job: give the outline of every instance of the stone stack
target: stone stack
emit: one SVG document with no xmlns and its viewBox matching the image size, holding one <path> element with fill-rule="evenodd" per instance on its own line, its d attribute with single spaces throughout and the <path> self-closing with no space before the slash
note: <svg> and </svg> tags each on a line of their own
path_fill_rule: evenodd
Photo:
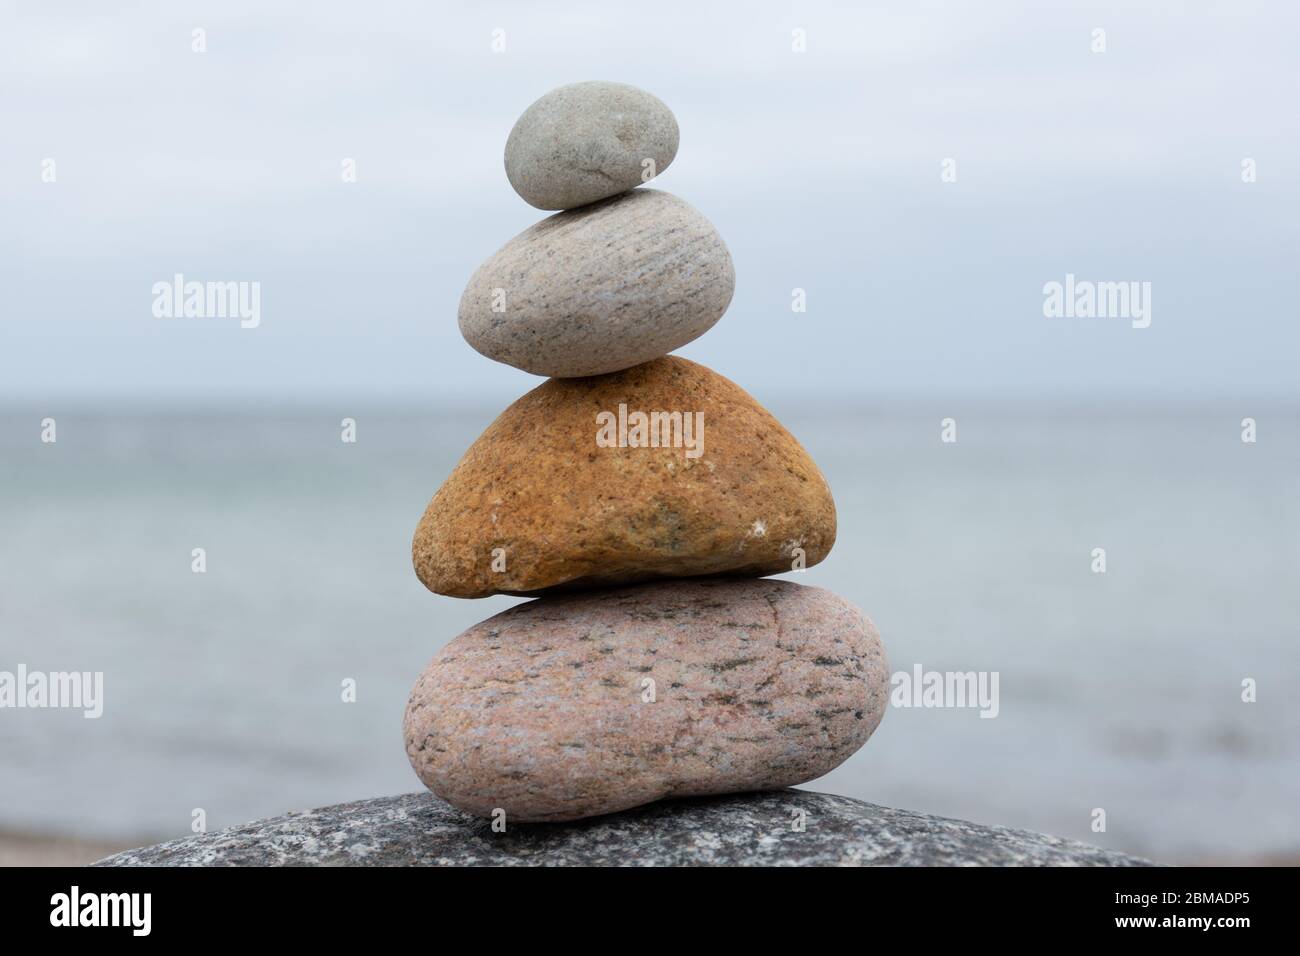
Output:
<svg viewBox="0 0 1300 956">
<path fill-rule="evenodd" d="M 859 609 L 828 591 L 762 576 L 805 569 L 827 556 L 837 533 L 834 501 L 819 468 L 781 424 L 742 389 L 706 367 L 666 354 L 703 334 L 723 315 L 734 292 L 734 267 L 723 240 L 701 213 L 667 192 L 637 187 L 669 166 L 678 148 L 677 120 L 657 97 L 622 84 L 590 82 L 555 89 L 525 110 L 506 141 L 505 166 L 511 185 L 533 207 L 563 210 L 516 236 L 475 272 L 459 304 L 459 324 L 468 343 L 485 356 L 551 379 L 513 403 L 475 442 L 431 501 L 414 534 L 413 557 L 418 578 L 434 593 L 469 598 L 506 594 L 538 597 L 470 628 L 438 652 L 413 688 L 403 721 L 407 754 L 427 788 L 463 811 L 515 821 L 561 821 L 609 813 L 664 798 L 780 788 L 811 780 L 833 769 L 864 744 L 884 714 L 889 676 L 878 633 Z"/>
</svg>

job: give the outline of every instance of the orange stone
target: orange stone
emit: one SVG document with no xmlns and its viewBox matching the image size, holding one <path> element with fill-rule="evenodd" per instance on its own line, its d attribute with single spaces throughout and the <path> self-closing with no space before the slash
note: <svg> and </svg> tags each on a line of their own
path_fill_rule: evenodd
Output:
<svg viewBox="0 0 1300 956">
<path fill-rule="evenodd" d="M 499 593 L 533 595 L 558 590 L 717 574 L 763 576 L 815 565 L 829 553 L 836 535 L 836 509 L 824 476 L 792 435 L 745 391 L 707 367 L 669 355 L 619 372 L 586 378 L 549 380 L 514 403 L 476 440 L 431 501 L 415 531 L 412 556 L 418 577 L 432 592 L 473 599 Z"/>
</svg>

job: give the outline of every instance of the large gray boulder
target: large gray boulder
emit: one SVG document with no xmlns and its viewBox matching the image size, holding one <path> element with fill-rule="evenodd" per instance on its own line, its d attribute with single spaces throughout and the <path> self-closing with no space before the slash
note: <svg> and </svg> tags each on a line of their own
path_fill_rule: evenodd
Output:
<svg viewBox="0 0 1300 956">
<path fill-rule="evenodd" d="M 425 792 L 365 800 L 273 818 L 116 854 L 98 862 L 97 866 L 365 865 L 370 866 L 584 865 L 599 866 L 751 865 L 756 866 L 876 865 L 935 866 L 962 865 L 1143 866 L 1150 862 L 1077 842 L 1021 830 L 987 826 L 882 807 L 849 798 L 798 790 L 777 791 L 660 802 L 617 814 L 568 823 L 509 824 L 504 832 L 494 832 L 489 821 L 467 815 Z"/>
</svg>

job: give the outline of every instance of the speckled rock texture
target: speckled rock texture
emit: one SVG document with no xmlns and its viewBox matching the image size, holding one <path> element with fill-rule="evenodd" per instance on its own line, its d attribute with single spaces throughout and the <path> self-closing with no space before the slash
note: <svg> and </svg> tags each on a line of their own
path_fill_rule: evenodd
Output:
<svg viewBox="0 0 1300 956">
<path fill-rule="evenodd" d="M 677 357 L 668 357 L 611 375 L 575 380 L 550 380 L 517 400 L 477 439 L 430 502 L 413 535 L 413 561 L 420 580 L 434 593 L 470 598 L 502 593 L 530 595 L 555 589 L 728 573 L 758 576 L 790 571 L 800 555 L 809 567 L 826 557 L 835 541 L 836 513 L 829 486 L 807 453 L 776 419 L 738 386 L 705 367 Z M 697 458 L 685 447 L 598 447 L 598 413 L 616 414 L 621 402 L 631 411 L 674 411 L 703 414 L 702 453 Z"/>
<path fill-rule="evenodd" d="M 660 190 L 639 189 L 596 204 L 549 217 L 519 234 L 479 267 L 470 280 L 459 303 L 459 327 L 466 341 L 484 356 L 534 374 L 559 377 L 581 377 L 617 371 L 664 355 L 702 335 L 720 319 L 731 301 L 735 283 L 734 265 L 724 242 L 707 219 L 683 200 Z"/>
<path fill-rule="evenodd" d="M 855 606 L 826 590 L 777 580 L 712 579 L 650 585 L 539 600 L 509 609 L 467 630 L 440 650 L 414 686 L 404 718 L 405 749 L 418 776 L 435 794 L 467 812 L 486 817 L 498 809 L 519 822 L 570 820 L 622 810 L 662 798 L 778 788 L 805 782 L 831 771 L 863 745 L 880 722 L 888 698 L 888 667 L 875 627 Z"/>
<path fill-rule="evenodd" d="M 849 798 L 798 790 L 660 802 L 622 813 L 574 823 L 507 825 L 505 832 L 494 832 L 489 822 L 464 814 L 426 792 L 367 800 L 278 817 L 117 854 L 100 861 L 97 866 L 950 866 L 1150 866 L 1148 861 L 1076 842 L 1022 830 L 986 826 L 873 805 Z M 802 814 L 804 830 L 796 830 L 793 823 Z"/>
<path fill-rule="evenodd" d="M 561 86 L 538 99 L 522 114 L 509 135 L 504 153 L 506 175 L 517 193 L 532 206 L 548 210 L 568 209 L 622 193 L 663 172 L 676 156 L 680 134 L 674 115 L 662 101 L 645 91 L 620 83 L 592 81 Z"/>
</svg>

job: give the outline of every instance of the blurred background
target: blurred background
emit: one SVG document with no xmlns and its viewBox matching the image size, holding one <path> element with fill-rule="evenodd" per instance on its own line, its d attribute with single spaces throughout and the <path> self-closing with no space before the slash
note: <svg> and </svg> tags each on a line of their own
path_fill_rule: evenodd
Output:
<svg viewBox="0 0 1300 956">
<path fill-rule="evenodd" d="M 684 197 L 718 226 L 736 262 L 737 296 L 721 323 L 679 353 L 738 381 L 794 432 L 827 474 L 839 508 L 839 540 L 830 558 L 797 579 L 842 593 L 876 620 L 895 668 L 1000 672 L 1000 714 L 892 708 L 868 746 L 812 787 L 899 807 L 1054 833 L 1174 863 L 1300 860 L 1300 632 L 1300 332 L 1295 307 L 1300 159 L 1296 11 L 1281 4 L 949 3 L 541 4 L 320 3 L 296 7 L 233 1 L 11 8 L 0 41 L 0 669 L 103 671 L 105 713 L 0 708 L 0 862 L 76 860 L 188 833 L 197 807 L 212 829 L 282 812 L 419 788 L 401 746 L 400 718 L 412 681 L 443 642 L 518 599 L 458 600 L 428 594 L 410 570 L 409 537 L 428 500 L 469 444 L 502 408 L 541 380 L 478 356 L 459 338 L 455 305 L 475 266 L 541 216 L 508 187 L 501 152 L 513 121 L 538 96 L 561 83 L 606 78 L 645 87 L 673 108 L 682 131 L 680 153 L 655 185 Z M 1043 286 L 1070 273 L 1087 280 L 1151 282 L 1151 323 L 1043 316 Z M 262 320 L 154 318 L 152 286 L 179 273 L 193 280 L 260 282 Z M 340 442 L 341 419 L 357 420 L 357 443 Z M 942 419 L 955 419 L 958 441 L 940 442 Z M 44 418 L 57 421 L 57 443 L 41 441 Z M 207 550 L 206 574 L 190 571 L 197 547 Z M 1257 422 L 1257 442 L 1242 442 L 1242 419 Z M 1107 549 L 1106 574 L 1091 570 L 1096 547 Z M 807 312 L 791 311 L 793 289 L 806 290 Z"/>
</svg>

